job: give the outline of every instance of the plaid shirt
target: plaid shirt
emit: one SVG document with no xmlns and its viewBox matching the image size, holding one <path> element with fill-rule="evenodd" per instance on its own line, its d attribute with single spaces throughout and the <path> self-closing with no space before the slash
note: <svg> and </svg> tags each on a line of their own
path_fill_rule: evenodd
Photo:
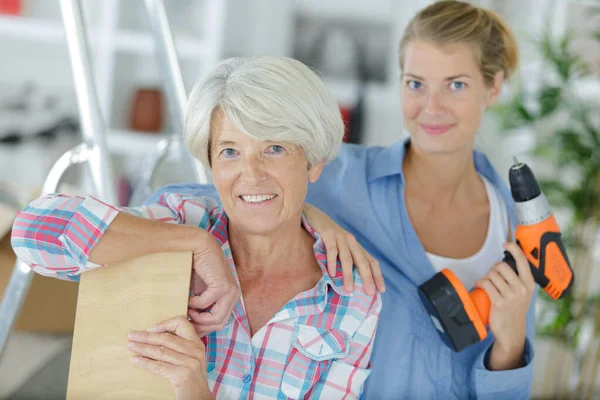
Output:
<svg viewBox="0 0 600 400">
<path fill-rule="evenodd" d="M 297 295 L 283 306 L 268 323 L 251 337 L 248 321 L 242 298 L 236 305 L 225 328 L 202 338 L 205 343 L 209 385 L 216 397 L 221 399 L 306 398 L 341 399 L 360 397 L 364 383 L 370 372 L 370 359 L 381 303 L 380 295 L 370 296 L 364 290 L 359 275 L 355 273 L 355 291 L 351 296 L 343 293 L 343 281 L 339 262 L 336 277 L 332 278 L 327 273 L 325 248 L 320 238 L 302 217 L 303 227 L 316 239 L 313 249 L 324 276 L 316 286 Z M 36 200 L 19 213 L 12 230 L 12 245 L 19 258 L 28 264 L 38 273 L 63 279 L 77 280 L 80 273 L 101 266 L 88 261 L 90 252 L 119 211 L 160 221 L 198 226 L 209 231 L 220 243 L 235 279 L 239 283 L 228 239 L 227 216 L 213 199 L 165 193 L 157 204 L 133 208 L 118 208 L 110 206 L 92 197 L 85 198 L 51 195 Z"/>
</svg>

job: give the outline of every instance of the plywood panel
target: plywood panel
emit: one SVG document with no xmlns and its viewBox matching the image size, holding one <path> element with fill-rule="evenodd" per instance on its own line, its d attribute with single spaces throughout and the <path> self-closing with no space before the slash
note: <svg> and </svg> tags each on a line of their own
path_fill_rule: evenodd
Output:
<svg viewBox="0 0 600 400">
<path fill-rule="evenodd" d="M 160 321 L 179 315 L 186 315 L 192 263 L 192 253 L 166 253 L 147 255 L 127 262 L 111 265 L 83 274 L 80 282 L 67 396 L 69 400 L 134 399 L 163 399 L 174 398 L 174 391 L 167 380 L 136 367 L 130 361 L 132 354 L 126 347 L 128 333 L 133 330 L 145 330 Z"/>
</svg>

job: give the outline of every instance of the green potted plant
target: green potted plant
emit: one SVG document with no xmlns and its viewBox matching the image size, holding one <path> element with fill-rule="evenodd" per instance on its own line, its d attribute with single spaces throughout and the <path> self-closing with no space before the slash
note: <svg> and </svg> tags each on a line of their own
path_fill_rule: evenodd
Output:
<svg viewBox="0 0 600 400">
<path fill-rule="evenodd" d="M 531 156 L 542 166 L 536 170 L 550 171 L 547 177 L 540 179 L 540 184 L 553 208 L 569 215 L 567 226 L 561 226 L 576 279 L 574 288 L 570 295 L 560 301 L 555 301 L 540 290 L 537 317 L 537 336 L 553 339 L 569 352 L 573 353 L 577 362 L 573 366 L 565 357 L 565 351 L 552 355 L 552 362 L 563 366 L 548 375 L 546 381 L 554 387 L 553 392 L 564 394 L 575 391 L 578 396 L 591 394 L 594 389 L 600 362 L 600 296 L 589 284 L 595 261 L 594 254 L 600 221 L 600 91 L 600 77 L 591 75 L 591 66 L 570 50 L 574 34 L 568 33 L 559 39 L 546 32 L 537 43 L 546 69 L 541 78 L 541 87 L 534 93 L 528 93 L 516 86 L 510 100 L 499 104 L 494 111 L 502 131 L 507 132 L 526 129 L 534 135 L 535 147 Z M 588 83 L 598 84 L 598 103 L 583 100 L 575 88 L 584 77 Z M 580 339 L 586 326 L 594 333 L 583 344 Z M 575 387 L 568 382 L 575 373 L 578 382 Z M 594 36 L 600 41 L 600 29 Z"/>
</svg>

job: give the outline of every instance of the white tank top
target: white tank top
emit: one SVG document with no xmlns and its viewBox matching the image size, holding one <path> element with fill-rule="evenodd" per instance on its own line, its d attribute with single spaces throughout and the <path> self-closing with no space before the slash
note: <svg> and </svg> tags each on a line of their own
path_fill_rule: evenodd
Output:
<svg viewBox="0 0 600 400">
<path fill-rule="evenodd" d="M 486 179 L 482 176 L 480 176 L 484 183 L 486 188 L 490 209 L 488 228 L 486 239 L 481 249 L 475 254 L 467 258 L 457 259 L 440 256 L 426 252 L 428 257 L 433 266 L 435 271 L 438 272 L 445 268 L 449 269 L 458 277 L 465 287 L 469 290 L 473 289 L 475 283 L 487 273 L 492 267 L 496 263 L 502 260 L 504 255 L 502 244 L 508 239 L 509 223 L 506 206 L 498 190 Z"/>
</svg>

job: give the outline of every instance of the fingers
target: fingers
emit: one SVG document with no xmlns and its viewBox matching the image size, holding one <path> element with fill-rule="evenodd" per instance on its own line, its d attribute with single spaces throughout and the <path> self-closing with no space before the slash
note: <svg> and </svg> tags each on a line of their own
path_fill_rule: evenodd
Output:
<svg viewBox="0 0 600 400">
<path fill-rule="evenodd" d="M 127 344 L 128 349 L 134 353 L 134 354 L 158 361 L 173 365 L 185 365 L 187 360 L 188 356 L 184 353 L 173 350 L 165 346 L 157 345 L 152 345 L 130 341 Z"/>
<path fill-rule="evenodd" d="M 206 284 L 194 269 L 193 268 L 192 272 L 190 288 L 191 292 L 195 295 L 198 295 L 206 290 L 208 286 Z"/>
<path fill-rule="evenodd" d="M 385 292 L 385 282 L 378 261 L 365 251 L 353 235 L 345 231 L 339 232 L 327 232 L 322 235 L 323 243 L 325 244 L 327 255 L 327 267 L 329 275 L 333 278 L 337 273 L 337 257 L 339 256 L 343 276 L 344 290 L 349 293 L 353 292 L 354 286 L 353 269 L 356 267 L 362 279 L 365 290 L 368 294 L 373 295 L 376 291 Z"/>
<path fill-rule="evenodd" d="M 526 285 L 524 277 L 516 274 L 514 270 L 506 263 L 500 262 L 495 265 L 488 273 L 488 274 L 477 283 L 478 286 L 484 289 L 489 296 L 491 301 L 495 306 L 500 307 L 506 302 L 519 297 L 526 297 L 528 293 L 528 289 Z M 520 262 L 523 269 L 523 260 L 527 263 L 525 268 L 529 269 L 529 264 L 521 251 L 515 243 L 516 249 L 514 247 L 510 250 L 518 250 L 517 254 L 512 253 L 518 266 Z M 506 246 L 507 251 L 512 246 Z M 520 252 L 521 259 L 517 258 Z"/>
<path fill-rule="evenodd" d="M 520 247 L 516 243 L 510 242 L 503 245 L 504 249 L 511 253 L 516 262 L 516 264 L 519 276 L 522 281 L 528 289 L 533 290 L 535 283 L 528 261 Z"/>
<path fill-rule="evenodd" d="M 190 315 L 190 319 L 193 326 L 199 338 L 201 339 L 208 334 L 212 332 L 207 330 L 203 329 L 202 325 L 196 323 L 193 319 L 192 313 L 197 313 L 197 311 L 190 309 L 189 311 Z"/>
<path fill-rule="evenodd" d="M 347 239 L 352 258 L 357 269 L 363 281 L 364 286 L 366 291 L 369 295 L 373 295 L 375 292 L 375 285 L 370 262 L 368 255 L 352 235 L 348 235 Z"/>
<path fill-rule="evenodd" d="M 352 293 L 354 289 L 353 280 L 353 266 L 352 257 L 349 249 L 345 241 L 338 241 L 339 256 L 342 268 L 343 275 L 344 289 L 347 293 Z"/>
<path fill-rule="evenodd" d="M 218 288 L 209 286 L 207 290 L 203 292 L 200 296 L 192 296 L 189 301 L 189 306 L 196 310 L 205 310 L 211 307 L 210 312 L 203 312 L 199 313 L 207 315 L 203 319 L 207 322 L 213 324 L 222 324 L 227 321 L 235 305 L 239 299 L 240 291 L 239 287 L 236 285 L 224 292 Z"/>
<path fill-rule="evenodd" d="M 188 314 L 195 326 L 194 327 L 197 334 L 203 335 L 207 333 L 223 329 L 227 323 L 233 311 L 233 307 L 229 308 L 225 311 L 225 319 L 217 318 L 217 315 L 223 314 L 222 309 L 224 307 L 229 307 L 229 305 L 225 303 L 218 303 L 208 312 L 200 312 L 192 308 L 188 309 Z"/>
<path fill-rule="evenodd" d="M 376 289 L 381 292 L 385 292 L 385 284 L 379 264 L 371 255 L 367 253 L 354 236 L 336 225 L 337 229 L 331 229 L 322 233 L 321 237 L 325 246 L 327 259 L 327 266 L 328 274 L 334 278 L 337 274 L 337 258 L 339 258 L 343 276 L 344 289 L 348 294 L 354 291 L 353 269 L 356 267 L 362 279 L 365 289 L 368 294 L 373 295 Z"/>
<path fill-rule="evenodd" d="M 204 305 L 203 300 L 198 298 L 199 296 L 190 298 L 189 302 L 188 315 L 193 323 L 196 334 L 203 336 L 207 333 L 223 329 L 229 319 L 238 300 L 240 291 L 237 285 L 234 289 L 217 299 L 210 309 L 206 311 L 207 307 L 198 307 Z"/>
<path fill-rule="evenodd" d="M 477 282 L 477 286 L 481 288 L 486 292 L 489 297 L 492 304 L 495 305 L 501 304 L 502 296 L 498 291 L 496 287 L 490 280 L 487 275 Z"/>
<path fill-rule="evenodd" d="M 385 287 L 385 283 L 380 267 L 379 262 L 375 258 L 371 256 L 367 252 L 367 256 L 369 260 L 371 272 L 373 276 L 376 287 L 379 292 L 384 293 L 386 289 Z"/>
<path fill-rule="evenodd" d="M 490 270 L 487 276 L 487 278 L 494 286 L 502 298 L 512 298 L 513 293 L 511 288 L 503 276 L 495 269 Z"/>
<path fill-rule="evenodd" d="M 139 332 L 130 332 L 128 336 L 129 343 L 136 343 L 140 345 L 147 345 L 169 349 L 182 354 L 187 354 L 195 348 L 193 345 L 191 347 L 189 341 L 180 338 L 170 333 L 161 333 Z M 194 330 L 194 339 L 193 343 L 197 346 L 201 342 Z"/>
<path fill-rule="evenodd" d="M 152 373 L 163 377 L 169 380 L 175 389 L 177 398 L 200 398 L 196 396 L 191 397 L 188 395 L 200 384 L 204 383 L 204 390 L 209 391 L 206 380 L 206 363 L 204 353 L 198 354 L 192 354 L 188 355 L 174 352 L 169 349 L 165 350 L 151 346 L 142 346 L 138 344 L 134 344 L 134 346 L 128 346 L 135 354 L 131 359 L 132 363 L 136 366 L 144 369 Z M 181 391 L 189 393 L 187 396 L 181 396 Z M 214 398 L 212 397 L 202 397 L 203 398 Z"/>
<path fill-rule="evenodd" d="M 336 239 L 336 233 L 332 232 L 322 234 L 322 239 L 326 249 L 327 263 L 327 267 L 330 277 L 335 277 L 336 275 L 337 263 L 338 251 Z"/>
<path fill-rule="evenodd" d="M 155 328 L 156 332 L 130 332 L 127 348 L 136 355 L 131 359 L 135 364 L 156 374 L 171 379 L 188 370 L 197 370 L 198 365 L 203 365 L 205 354 L 205 348 L 203 343 L 197 336 L 191 323 L 183 317 L 176 317 L 158 324 Z M 186 366 L 182 371 L 179 367 Z M 186 336 L 192 339 L 187 339 L 181 336 Z M 179 332 L 179 336 L 172 332 Z"/>
<path fill-rule="evenodd" d="M 198 337 L 202 337 L 207 334 L 213 332 L 218 331 L 224 328 L 228 321 L 220 322 L 216 322 L 211 319 L 210 313 L 206 312 L 199 313 L 198 311 L 191 309 L 189 311 L 190 318 L 195 331 Z"/>
<path fill-rule="evenodd" d="M 196 321 L 201 320 L 200 316 L 204 313 L 199 312 L 196 310 L 190 307 L 189 309 L 188 307 L 188 315 L 198 337 L 201 338 L 207 334 L 211 332 L 202 328 L 202 324 L 201 324 Z"/>
<path fill-rule="evenodd" d="M 198 339 L 193 327 L 189 321 L 183 316 L 178 316 L 173 318 L 160 322 L 156 325 L 148 329 L 148 332 L 160 333 L 167 332 L 172 333 L 180 337 L 188 340 L 197 341 Z"/>
<path fill-rule="evenodd" d="M 353 269 L 355 264 L 362 261 L 363 267 L 366 262 L 364 255 L 362 255 L 362 249 L 352 234 L 347 233 L 339 236 L 338 242 L 340 242 L 338 246 L 340 250 L 340 261 L 342 264 L 342 270 L 348 268 Z M 358 246 L 361 249 L 357 249 Z"/>
<path fill-rule="evenodd" d="M 520 277 L 514 272 L 510 266 L 503 262 L 495 265 L 494 270 L 499 277 L 499 279 L 503 279 L 510 288 L 511 293 L 522 295 L 526 295 L 526 288 L 523 282 Z"/>
<path fill-rule="evenodd" d="M 136 355 L 131 358 L 131 360 L 135 365 L 148 371 L 156 375 L 158 375 L 170 380 L 177 374 L 179 366 L 160 361 L 158 361 L 142 356 Z"/>
</svg>

